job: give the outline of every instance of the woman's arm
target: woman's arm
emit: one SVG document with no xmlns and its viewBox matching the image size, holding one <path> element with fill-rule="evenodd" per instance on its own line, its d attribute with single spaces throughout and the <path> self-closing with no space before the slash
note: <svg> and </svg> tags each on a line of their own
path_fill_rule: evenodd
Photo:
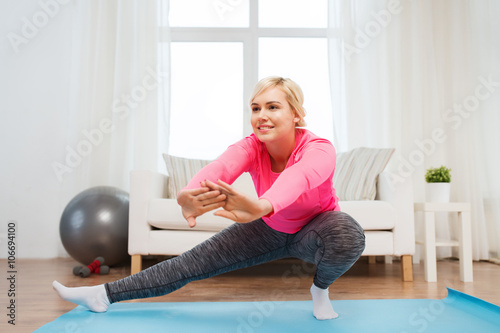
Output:
<svg viewBox="0 0 500 333">
<path fill-rule="evenodd" d="M 201 183 L 207 180 L 209 180 L 215 183 L 219 179 L 221 179 L 227 183 L 231 184 L 244 172 L 248 171 L 253 162 L 252 148 L 247 146 L 250 144 L 244 138 L 235 144 L 230 146 L 224 153 L 215 160 L 200 170 L 190 181 L 184 189 L 190 189 L 199 188 Z"/>
<path fill-rule="evenodd" d="M 284 170 L 269 189 L 261 195 L 260 199 L 266 199 L 272 204 L 274 214 L 294 203 L 298 198 L 303 193 L 319 186 L 332 176 L 335 168 L 336 158 L 336 153 L 334 147 L 328 140 L 319 139 L 308 143 L 298 161 L 294 164 Z"/>
<path fill-rule="evenodd" d="M 283 171 L 271 187 L 258 199 L 251 198 L 235 190 L 234 188 L 223 181 L 219 180 L 215 183 L 208 181 L 202 184 L 207 186 L 212 190 L 218 190 L 227 196 L 226 203 L 223 207 L 225 209 L 216 211 L 215 215 L 227 218 L 239 223 L 244 223 L 249 222 L 264 216 L 267 216 L 293 204 L 301 194 L 320 185 L 333 175 L 336 159 L 336 154 L 333 145 L 327 140 L 322 139 L 314 141 L 308 145 L 299 160 L 294 164 Z"/>
<path fill-rule="evenodd" d="M 246 150 L 252 151 L 250 141 L 244 139 L 231 146 L 216 160 L 212 162 L 197 173 L 191 180 L 185 188 L 178 193 L 177 199 L 178 203 L 182 208 L 182 212 L 190 227 L 196 226 L 196 218 L 201 215 L 207 212 L 221 207 L 225 205 L 226 195 L 218 188 L 211 189 L 206 184 L 206 180 L 211 180 L 215 183 L 218 179 L 222 179 L 227 182 L 231 183 L 250 167 L 253 161 L 253 155 Z"/>
</svg>

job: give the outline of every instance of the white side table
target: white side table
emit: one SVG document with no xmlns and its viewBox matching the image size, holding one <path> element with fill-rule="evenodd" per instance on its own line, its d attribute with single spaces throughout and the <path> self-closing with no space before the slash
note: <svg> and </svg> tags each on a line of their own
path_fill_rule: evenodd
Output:
<svg viewBox="0 0 500 333">
<path fill-rule="evenodd" d="M 460 280 L 466 282 L 473 282 L 472 257 L 471 226 L 470 211 L 470 204 L 462 202 L 438 203 L 428 202 L 422 203 L 414 203 L 414 208 L 415 212 L 424 212 L 424 239 L 415 243 L 424 245 L 424 264 L 425 280 L 429 282 L 437 282 L 436 246 L 459 246 L 460 274 Z M 451 241 L 436 241 L 435 230 L 435 212 L 454 212 L 458 213 L 458 229 L 459 239 Z"/>
</svg>

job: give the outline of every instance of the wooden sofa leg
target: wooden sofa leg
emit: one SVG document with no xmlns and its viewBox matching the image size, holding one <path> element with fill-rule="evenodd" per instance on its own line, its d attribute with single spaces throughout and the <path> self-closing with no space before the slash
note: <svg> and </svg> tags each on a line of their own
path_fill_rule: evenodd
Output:
<svg viewBox="0 0 500 333">
<path fill-rule="evenodd" d="M 401 259 L 402 277 L 404 282 L 409 282 L 413 281 L 413 277 L 412 260 L 412 256 L 410 255 L 404 255 L 400 257 L 402 258 Z"/>
<path fill-rule="evenodd" d="M 135 274 L 141 271 L 142 269 L 142 256 L 140 255 L 132 255 L 131 258 L 131 275 Z"/>
</svg>

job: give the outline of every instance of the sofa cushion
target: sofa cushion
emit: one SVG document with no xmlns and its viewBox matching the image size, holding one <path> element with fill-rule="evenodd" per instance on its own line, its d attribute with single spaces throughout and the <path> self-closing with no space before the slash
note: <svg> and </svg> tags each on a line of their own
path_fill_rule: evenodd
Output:
<svg viewBox="0 0 500 333">
<path fill-rule="evenodd" d="M 213 236 L 215 232 L 205 231 L 199 231 L 195 232 L 184 230 L 154 230 L 149 233 L 148 253 L 158 255 L 166 254 L 171 255 L 180 255 Z"/>
<path fill-rule="evenodd" d="M 395 149 L 381 149 L 360 147 L 347 152 L 337 154 L 336 168 L 333 178 L 333 185 L 340 200 L 371 200 L 375 199 L 376 193 L 376 185 L 378 176 L 385 168 Z"/>
<path fill-rule="evenodd" d="M 376 200 L 366 200 L 364 201 L 339 201 L 339 205 L 342 211 L 353 217 L 361 226 L 365 230 L 392 230 L 396 224 L 396 212 L 394 207 L 388 202 Z"/>
</svg>

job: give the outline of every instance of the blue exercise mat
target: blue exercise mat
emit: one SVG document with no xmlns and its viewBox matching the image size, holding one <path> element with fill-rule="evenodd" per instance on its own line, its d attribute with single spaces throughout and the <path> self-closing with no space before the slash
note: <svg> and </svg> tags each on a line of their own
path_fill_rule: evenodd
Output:
<svg viewBox="0 0 500 333">
<path fill-rule="evenodd" d="M 79 306 L 35 331 L 40 333 L 51 332 L 180 332 L 184 333 L 211 332 L 221 333 L 226 332 L 248 333 L 253 332 L 338 332 L 396 332 L 400 333 L 421 332 L 437 332 L 441 333 L 452 332 L 500 332 L 500 307 L 452 289 L 448 289 L 448 296 L 441 300 L 418 299 L 376 300 L 343 300 L 331 302 L 339 316 L 336 320 L 318 321 L 312 316 L 312 301 L 254 302 L 124 303 L 112 304 L 107 313 L 93 313 Z"/>
</svg>

